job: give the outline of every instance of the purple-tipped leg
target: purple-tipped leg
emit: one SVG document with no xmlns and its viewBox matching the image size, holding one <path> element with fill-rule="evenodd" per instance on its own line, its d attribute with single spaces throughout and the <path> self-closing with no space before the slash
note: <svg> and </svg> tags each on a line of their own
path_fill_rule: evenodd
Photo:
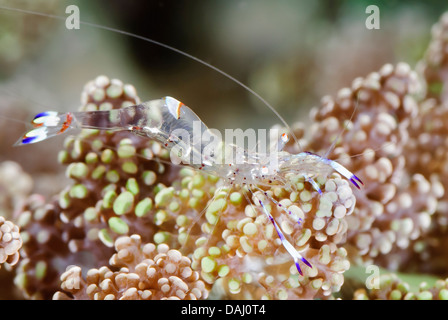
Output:
<svg viewBox="0 0 448 320">
<path fill-rule="evenodd" d="M 347 179 L 354 185 L 359 189 L 360 189 L 360 187 L 357 182 L 358 182 L 363 185 L 364 185 L 362 181 L 355 175 L 345 168 L 345 167 L 338 163 L 332 160 L 328 160 L 330 165 L 334 168 L 333 169 L 343 176 Z"/>
<path fill-rule="evenodd" d="M 299 259 L 305 264 L 309 267 L 312 268 L 312 265 L 302 256 L 301 255 Z M 299 263 L 300 262 L 296 260 L 295 263 L 297 269 L 300 275 L 303 276 L 303 273 L 300 267 Z"/>
<path fill-rule="evenodd" d="M 349 180 L 359 189 L 360 189 L 359 185 L 355 182 L 357 181 L 363 185 L 364 185 L 362 181 L 355 175 L 353 174 L 351 179 Z"/>
<path fill-rule="evenodd" d="M 264 213 L 273 225 L 280 239 L 283 246 L 293 258 L 298 271 L 300 275 L 303 275 L 302 271 L 299 265 L 299 261 L 301 261 L 307 265 L 308 267 L 312 268 L 311 264 L 298 252 L 290 242 L 286 239 L 281 230 L 270 213 L 266 208 L 264 204 L 261 200 L 256 197 L 256 196 L 250 188 L 247 189 L 252 193 L 252 195 L 256 198 L 257 198 L 258 202 L 262 208 Z"/>
<path fill-rule="evenodd" d="M 300 258 L 302 262 L 306 264 L 308 267 L 312 268 L 312 265 L 303 257 Z"/>
<path fill-rule="evenodd" d="M 303 273 L 301 269 L 298 261 L 296 261 L 295 264 L 298 271 L 301 276 L 303 276 Z"/>
</svg>

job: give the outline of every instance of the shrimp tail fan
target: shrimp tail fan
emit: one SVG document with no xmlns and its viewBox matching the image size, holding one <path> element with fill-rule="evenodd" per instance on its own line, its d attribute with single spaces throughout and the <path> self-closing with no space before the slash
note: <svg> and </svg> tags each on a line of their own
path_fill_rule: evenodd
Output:
<svg viewBox="0 0 448 320">
<path fill-rule="evenodd" d="M 59 113 L 55 111 L 45 111 L 37 114 L 31 122 L 34 128 L 25 133 L 13 146 L 18 146 L 36 143 L 65 132 L 69 129 L 74 128 L 73 123 L 73 115 L 70 113 Z"/>
</svg>

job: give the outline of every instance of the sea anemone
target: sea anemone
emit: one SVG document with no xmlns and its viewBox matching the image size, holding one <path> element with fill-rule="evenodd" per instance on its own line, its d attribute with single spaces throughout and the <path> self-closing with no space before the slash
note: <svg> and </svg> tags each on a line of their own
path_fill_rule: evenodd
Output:
<svg viewBox="0 0 448 320">
<path fill-rule="evenodd" d="M 207 298 L 208 293 L 202 280 L 200 280 L 199 274 L 191 269 L 191 262 L 189 258 L 182 255 L 178 250 L 171 249 L 165 244 L 156 245 L 152 243 L 142 244 L 140 235 L 130 235 L 132 236 L 119 237 L 115 242 L 116 253 L 111 257 L 110 262 L 111 267 L 120 270 L 113 272 L 109 267 L 105 266 L 88 270 L 84 281 L 81 274 L 81 268 L 77 266 L 69 266 L 61 276 L 61 290 L 55 293 L 52 299 L 59 299 L 124 300 L 151 300 L 170 299 L 193 300 Z"/>
</svg>

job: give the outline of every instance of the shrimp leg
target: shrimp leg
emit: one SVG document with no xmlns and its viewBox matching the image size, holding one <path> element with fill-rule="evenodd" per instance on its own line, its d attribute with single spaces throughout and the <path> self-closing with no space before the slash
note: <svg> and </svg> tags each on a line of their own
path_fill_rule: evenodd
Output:
<svg viewBox="0 0 448 320">
<path fill-rule="evenodd" d="M 280 239 L 283 246 L 293 258 L 297 269 L 299 273 L 299 274 L 303 276 L 303 273 L 299 264 L 299 261 L 301 261 L 307 265 L 308 267 L 312 268 L 312 266 L 294 247 L 290 242 L 286 239 L 281 230 L 275 221 L 273 217 L 266 208 L 262 200 L 261 200 L 255 195 L 251 189 L 252 188 L 248 188 L 252 195 L 257 199 L 263 210 L 263 211 L 273 225 Z"/>
<path fill-rule="evenodd" d="M 265 191 L 258 187 L 256 187 L 257 190 L 261 192 L 270 200 L 277 206 L 282 210 L 289 215 L 290 215 L 300 226 L 303 221 L 300 217 L 298 217 L 289 210 L 284 207 L 284 206 L 271 196 Z"/>
<path fill-rule="evenodd" d="M 342 165 L 335 161 L 318 155 L 310 152 L 303 152 L 306 154 L 314 158 L 319 162 L 323 163 L 330 166 L 337 172 L 343 176 L 359 189 L 360 189 L 360 187 L 357 182 L 358 182 L 362 185 L 364 185 L 364 183 L 354 174 L 347 169 Z M 314 184 L 310 181 L 313 185 L 314 187 Z"/>
</svg>

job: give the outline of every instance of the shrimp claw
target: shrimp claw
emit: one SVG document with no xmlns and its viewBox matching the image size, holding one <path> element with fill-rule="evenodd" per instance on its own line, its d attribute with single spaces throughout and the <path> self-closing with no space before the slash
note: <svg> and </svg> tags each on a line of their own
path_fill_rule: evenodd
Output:
<svg viewBox="0 0 448 320">
<path fill-rule="evenodd" d="M 327 160 L 333 169 L 339 173 L 347 179 L 354 185 L 359 189 L 360 189 L 360 187 L 356 181 L 358 181 L 361 185 L 365 185 L 364 184 L 358 177 L 343 166 L 335 161 L 327 159 Z"/>
</svg>

